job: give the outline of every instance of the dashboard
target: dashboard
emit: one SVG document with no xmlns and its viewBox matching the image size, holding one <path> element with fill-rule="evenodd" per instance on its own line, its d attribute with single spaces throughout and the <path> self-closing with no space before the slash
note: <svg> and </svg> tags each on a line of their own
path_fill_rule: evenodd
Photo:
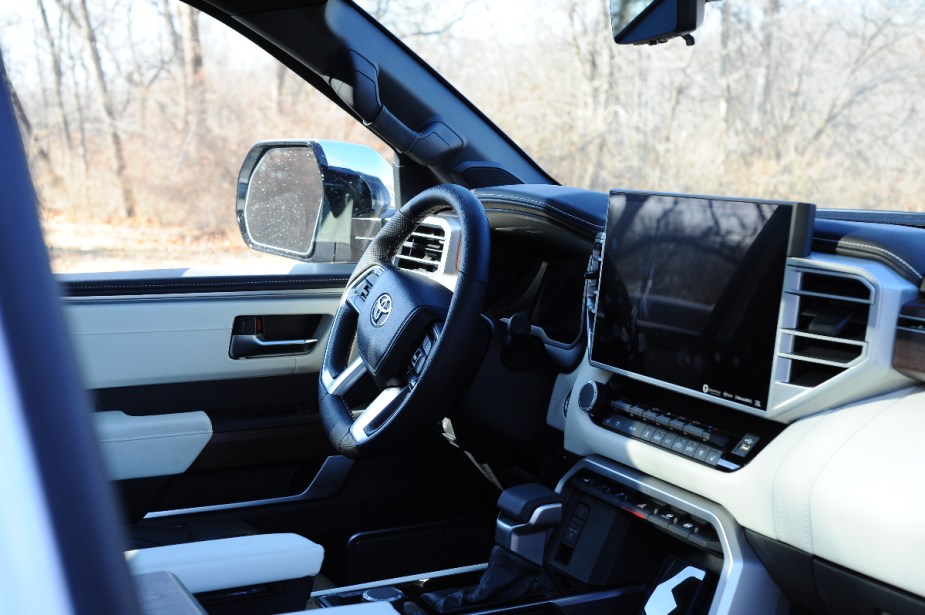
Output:
<svg viewBox="0 0 925 615">
<path fill-rule="evenodd" d="M 925 257 L 923 220 L 905 215 L 818 211 L 804 250 L 790 248 L 780 257 L 778 280 L 770 282 L 771 337 L 754 359 L 769 367 L 765 389 L 730 403 L 723 390 L 705 391 L 669 370 L 655 376 L 638 366 L 618 365 L 596 345 L 614 341 L 595 329 L 611 315 L 601 305 L 601 290 L 609 283 L 607 265 L 608 195 L 553 186 L 512 186 L 477 190 L 496 235 L 510 234 L 536 254 L 555 246 L 570 275 L 580 276 L 580 297 L 565 292 L 556 302 L 531 308 L 558 310 L 569 323 L 581 322 L 576 342 L 564 343 L 571 335 L 561 335 L 551 346 L 572 346 L 571 362 L 563 361 L 547 410 L 547 425 L 562 432 L 566 451 L 597 467 L 614 467 L 633 476 L 635 487 L 649 485 L 682 500 L 711 503 L 732 521 L 717 529 L 721 537 L 747 534 L 750 538 L 724 544 L 727 556 L 735 550 L 740 558 L 760 560 L 788 596 L 800 595 L 792 571 L 798 561 L 815 581 L 812 592 L 839 593 L 823 589 L 829 568 L 849 574 L 850 583 L 880 583 L 890 591 L 925 597 L 925 529 L 920 524 L 886 521 L 878 498 L 898 498 L 913 511 L 925 503 L 919 484 L 925 461 L 919 441 L 925 432 L 925 391 L 922 387 L 925 320 L 921 294 Z M 756 278 L 763 284 L 770 274 L 753 270 L 723 272 L 745 288 Z M 677 320 L 671 310 L 689 310 L 682 319 L 695 320 L 688 305 L 675 299 L 656 306 Z M 671 358 L 679 368 L 691 358 L 675 346 Z M 750 314 L 763 307 L 759 303 L 745 307 Z M 573 264 L 582 256 L 583 271 Z"/>
</svg>

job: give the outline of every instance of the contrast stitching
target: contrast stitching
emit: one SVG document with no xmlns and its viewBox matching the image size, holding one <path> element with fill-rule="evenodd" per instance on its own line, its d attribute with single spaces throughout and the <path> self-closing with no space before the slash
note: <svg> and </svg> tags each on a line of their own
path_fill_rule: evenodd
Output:
<svg viewBox="0 0 925 615">
<path fill-rule="evenodd" d="M 855 248 L 861 251 L 871 251 L 880 252 L 896 260 L 900 264 L 905 267 L 907 272 L 911 272 L 913 277 L 922 280 L 922 274 L 900 256 L 884 248 L 855 242 L 832 239 L 815 236 L 813 240 L 836 244 L 836 248 L 840 246 L 851 247 Z"/>
<path fill-rule="evenodd" d="M 479 198 L 494 199 L 504 202 L 523 204 L 532 204 L 542 208 L 548 208 L 558 213 L 568 217 L 580 223 L 593 228 L 598 228 L 595 224 L 561 209 L 549 202 L 538 201 L 524 197 L 516 197 L 508 195 L 504 195 L 491 193 L 478 193 Z"/>
</svg>

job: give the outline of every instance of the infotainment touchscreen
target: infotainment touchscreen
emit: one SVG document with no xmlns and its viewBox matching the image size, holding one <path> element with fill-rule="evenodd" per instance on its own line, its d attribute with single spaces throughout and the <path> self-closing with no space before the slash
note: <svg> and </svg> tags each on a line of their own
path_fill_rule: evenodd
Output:
<svg viewBox="0 0 925 615">
<path fill-rule="evenodd" d="M 731 406 L 763 411 L 767 406 L 786 257 L 808 254 L 814 207 L 806 204 L 625 191 L 611 191 L 603 248 L 591 353 L 592 363 L 643 381 Z"/>
</svg>

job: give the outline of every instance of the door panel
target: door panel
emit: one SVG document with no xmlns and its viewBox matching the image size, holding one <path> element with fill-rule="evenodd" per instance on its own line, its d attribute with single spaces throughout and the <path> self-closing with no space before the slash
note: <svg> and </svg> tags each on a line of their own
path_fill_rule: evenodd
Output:
<svg viewBox="0 0 925 615">
<path fill-rule="evenodd" d="M 65 310 L 84 379 L 88 388 L 99 388 L 317 372 L 319 368 L 328 327 L 338 304 L 340 289 L 304 291 L 288 291 L 266 296 L 210 295 L 132 298 L 92 298 L 68 301 Z M 274 356 L 235 360 L 228 355 L 236 317 L 247 315 L 304 315 L 322 315 L 313 337 L 320 341 L 309 352 L 300 355 Z"/>
<path fill-rule="evenodd" d="M 317 378 L 328 330 L 347 279 L 344 265 L 317 266 L 317 275 L 214 279 L 193 283 L 187 278 L 155 279 L 141 273 L 118 280 L 66 280 L 65 313 L 85 383 L 96 400 L 98 434 L 107 451 L 110 476 L 119 480 L 129 520 L 136 521 L 148 513 L 290 497 L 304 493 L 332 451 L 317 416 Z M 210 426 L 209 433 L 179 438 L 188 444 L 195 439 L 196 450 L 184 446 L 182 463 L 166 463 L 177 448 L 165 443 L 178 438 L 159 438 L 154 447 L 151 428 L 176 422 L 169 418 L 194 416 Z M 243 338 L 254 346 L 267 345 L 273 354 L 244 358 L 231 358 L 233 339 L 239 356 Z M 105 419 L 116 417 L 120 426 L 139 425 L 138 437 L 113 434 L 113 421 Z M 272 345 L 289 335 L 313 341 L 304 348 Z M 248 323 L 254 331 L 243 331 L 242 324 Z"/>
</svg>

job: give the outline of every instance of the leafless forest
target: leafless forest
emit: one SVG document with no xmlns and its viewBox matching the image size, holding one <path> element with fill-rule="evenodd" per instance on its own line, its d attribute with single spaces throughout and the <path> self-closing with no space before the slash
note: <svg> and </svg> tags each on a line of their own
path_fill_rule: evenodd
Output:
<svg viewBox="0 0 925 615">
<path fill-rule="evenodd" d="M 731 0 L 707 5 L 707 19 L 693 48 L 678 40 L 659 47 L 627 48 L 613 45 L 604 0 L 536 0 L 532 2 L 366 0 L 362 6 L 382 19 L 478 105 L 561 183 L 600 189 L 624 187 L 816 201 L 821 206 L 925 210 L 925 114 L 925 6 L 916 2 L 877 0 L 856 4 L 830 0 Z M 143 237 L 159 237 L 176 246 L 201 246 L 194 256 L 208 264 L 219 251 L 243 251 L 234 223 L 234 179 L 248 147 L 257 140 L 276 138 L 325 138 L 367 143 L 388 154 L 371 134 L 261 51 L 209 17 L 169 0 L 23 0 L 20 7 L 0 9 L 0 40 L 57 270 L 70 269 L 66 247 L 78 253 L 110 225 L 129 229 L 117 251 L 124 255 L 144 249 Z"/>
</svg>

